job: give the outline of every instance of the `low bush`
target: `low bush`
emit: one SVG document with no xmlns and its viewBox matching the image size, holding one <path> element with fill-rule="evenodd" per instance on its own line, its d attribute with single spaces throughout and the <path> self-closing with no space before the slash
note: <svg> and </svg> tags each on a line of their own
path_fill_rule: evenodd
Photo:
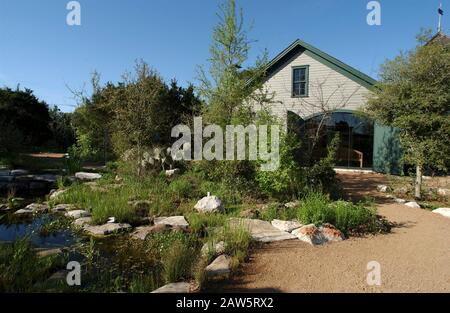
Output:
<svg viewBox="0 0 450 313">
<path fill-rule="evenodd" d="M 313 224 L 320 225 L 326 223 L 335 224 L 335 213 L 329 205 L 330 201 L 327 196 L 319 192 L 311 192 L 302 199 L 298 213 L 297 218 L 304 224 Z"/>
<path fill-rule="evenodd" d="M 354 204 L 349 202 L 341 201 L 336 201 L 331 206 L 335 213 L 335 226 L 339 229 L 347 236 L 349 232 L 354 231 L 363 227 L 368 231 L 375 231 L 375 222 L 377 218 L 375 210 L 368 208 L 361 204 Z"/>
</svg>

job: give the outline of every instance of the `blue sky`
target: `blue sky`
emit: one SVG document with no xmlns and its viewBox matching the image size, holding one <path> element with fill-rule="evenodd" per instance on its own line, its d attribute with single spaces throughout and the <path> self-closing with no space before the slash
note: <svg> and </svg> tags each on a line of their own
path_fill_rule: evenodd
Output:
<svg viewBox="0 0 450 313">
<path fill-rule="evenodd" d="M 206 63 L 211 36 L 211 29 L 217 22 L 216 13 L 219 0 L 79 0 L 81 7 L 81 26 L 67 26 L 66 20 L 68 0 L 0 0 L 0 85 L 14 88 L 18 85 L 34 90 L 36 95 L 51 105 L 56 104 L 64 111 L 72 111 L 76 103 L 69 89 L 89 91 L 90 74 L 95 70 L 101 73 L 102 81 L 119 81 L 122 73 L 132 68 L 136 59 L 143 59 L 160 72 L 167 81 L 175 77 L 183 86 L 189 82 L 196 83 L 196 66 Z M 243 7 L 247 22 L 254 23 L 250 38 L 256 40 L 250 58 L 252 59 L 267 47 L 272 58 L 297 38 L 307 42 L 375 78 L 380 64 L 387 58 L 393 58 L 399 51 L 414 47 L 416 35 L 421 27 L 437 29 L 439 0 L 381 0 L 382 26 L 369 26 L 366 22 L 368 0 L 238 0 L 238 4 Z M 443 29 L 450 34 L 450 0 L 442 0 L 445 10 Z"/>
</svg>

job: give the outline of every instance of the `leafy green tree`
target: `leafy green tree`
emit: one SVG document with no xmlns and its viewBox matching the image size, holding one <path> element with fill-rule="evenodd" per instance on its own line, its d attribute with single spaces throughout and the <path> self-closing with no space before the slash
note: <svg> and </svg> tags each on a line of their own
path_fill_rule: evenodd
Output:
<svg viewBox="0 0 450 313">
<path fill-rule="evenodd" d="M 75 143 L 75 131 L 72 124 L 72 113 L 68 113 L 62 112 L 55 106 L 49 111 L 50 119 L 50 129 L 52 133 L 52 138 L 55 145 L 59 148 L 67 149 Z"/>
<path fill-rule="evenodd" d="M 404 158 L 407 163 L 415 165 L 416 169 L 416 179 L 415 196 L 420 199 L 423 170 L 429 168 L 447 171 L 450 165 L 450 120 L 449 116 L 450 108 L 450 46 L 438 41 L 431 41 L 424 45 L 417 46 L 414 50 L 401 54 L 394 59 L 386 62 L 381 69 L 380 80 L 368 102 L 366 112 L 383 124 L 399 128 L 401 142 L 404 149 Z"/>
<path fill-rule="evenodd" d="M 254 65 L 248 65 L 248 56 L 251 46 L 251 42 L 248 37 L 249 28 L 245 26 L 242 9 L 237 11 L 235 0 L 227 0 L 227 2 L 220 5 L 218 14 L 219 22 L 213 29 L 212 42 L 210 49 L 209 68 L 207 72 L 200 66 L 198 78 L 200 83 L 199 94 L 205 101 L 206 105 L 203 117 L 207 123 L 216 124 L 223 127 L 232 124 L 247 124 L 254 121 L 255 117 L 253 108 L 258 105 L 263 109 L 272 100 L 272 96 L 263 91 L 262 82 L 267 62 L 267 52 L 258 58 Z"/>
</svg>

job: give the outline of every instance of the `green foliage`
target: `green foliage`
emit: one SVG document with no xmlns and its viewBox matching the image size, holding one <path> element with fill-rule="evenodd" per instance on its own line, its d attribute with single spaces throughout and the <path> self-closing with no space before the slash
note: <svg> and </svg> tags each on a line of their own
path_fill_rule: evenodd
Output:
<svg viewBox="0 0 450 313">
<path fill-rule="evenodd" d="M 191 245 L 181 241 L 174 241 L 171 246 L 167 248 L 167 250 L 163 252 L 161 261 L 163 269 L 163 277 L 166 283 L 172 283 L 180 281 L 184 278 L 188 278 L 191 276 L 196 254 L 195 246 L 191 246 Z"/>
<path fill-rule="evenodd" d="M 38 257 L 32 247 L 28 238 L 25 237 L 12 243 L 0 243 L 0 292 L 6 293 L 29 292 L 34 291 L 34 284 L 45 279 L 49 273 L 56 268 L 63 265 L 63 258 L 59 256 L 50 256 L 42 258 Z"/>
<path fill-rule="evenodd" d="M 190 198 L 193 190 L 193 188 L 192 184 L 186 177 L 182 176 L 178 178 L 177 178 L 169 185 L 169 189 L 174 193 L 180 198 Z"/>
<path fill-rule="evenodd" d="M 375 231 L 376 211 L 366 207 L 361 204 L 353 204 L 349 202 L 342 201 L 338 201 L 332 204 L 335 214 L 335 226 L 339 229 L 346 235 L 353 230 L 357 230 L 361 227 L 365 227 L 369 231 Z"/>
<path fill-rule="evenodd" d="M 450 120 L 448 116 L 450 109 L 450 47 L 436 40 L 425 45 L 417 47 L 413 50 L 400 55 L 393 60 L 388 61 L 382 66 L 380 74 L 381 80 L 375 89 L 366 109 L 369 114 L 383 124 L 399 128 L 401 143 L 404 149 L 404 158 L 407 163 L 422 167 L 428 167 L 436 170 L 447 171 L 450 164 L 450 146 L 447 141 L 450 136 Z"/>
<path fill-rule="evenodd" d="M 326 223 L 335 224 L 335 212 L 331 209 L 329 205 L 330 201 L 328 197 L 323 194 L 319 192 L 311 192 L 302 199 L 300 207 L 298 211 L 298 218 L 302 223 L 307 224 L 315 224 L 320 225 Z"/>
<path fill-rule="evenodd" d="M 62 112 L 55 106 L 49 110 L 50 120 L 49 128 L 52 134 L 52 141 L 54 146 L 59 148 L 66 149 L 71 146 L 75 143 L 75 131 L 72 125 L 72 113 L 66 113 Z"/>
</svg>

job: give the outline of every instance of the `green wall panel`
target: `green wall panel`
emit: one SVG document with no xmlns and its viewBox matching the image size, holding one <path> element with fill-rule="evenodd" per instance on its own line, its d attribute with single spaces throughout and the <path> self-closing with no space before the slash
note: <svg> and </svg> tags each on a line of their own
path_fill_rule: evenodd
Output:
<svg viewBox="0 0 450 313">
<path fill-rule="evenodd" d="M 401 160 L 402 158 L 402 150 L 399 139 L 399 130 L 394 128 L 375 124 L 374 131 L 374 140 L 373 163 L 373 167 L 375 171 L 383 173 L 397 174 L 402 174 L 403 165 Z"/>
</svg>

